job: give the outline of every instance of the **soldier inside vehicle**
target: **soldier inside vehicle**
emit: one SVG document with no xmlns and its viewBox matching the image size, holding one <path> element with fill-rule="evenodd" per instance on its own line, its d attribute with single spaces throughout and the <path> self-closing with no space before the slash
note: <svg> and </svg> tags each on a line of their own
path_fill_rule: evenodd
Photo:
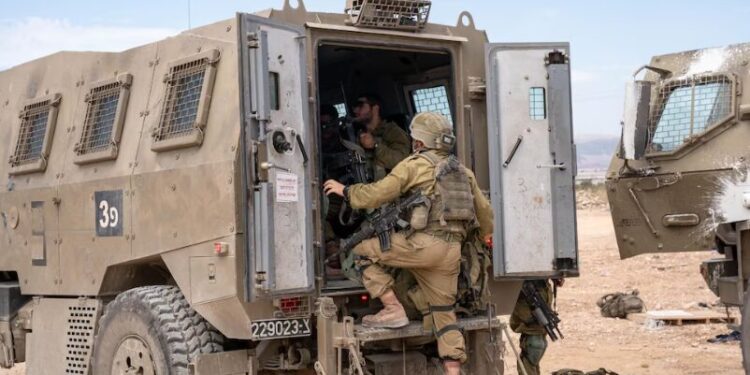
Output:
<svg viewBox="0 0 750 375">
<path fill-rule="evenodd" d="M 393 49 L 362 48 L 343 44 L 324 44 L 317 49 L 319 103 L 324 103 L 319 109 L 319 139 L 322 153 L 320 181 L 335 179 L 344 184 L 365 183 L 381 179 L 400 161 L 411 153 L 411 141 L 407 131 L 408 123 L 417 112 L 437 111 L 453 122 L 453 105 L 452 67 L 450 54 L 439 51 L 421 52 Z M 367 213 L 352 210 L 337 196 L 323 196 L 322 222 L 325 251 L 319 254 L 320 269 L 324 271 L 326 289 L 330 292 L 342 292 L 362 287 L 347 263 L 342 266 L 339 251 L 339 242 L 355 233 Z"/>
</svg>

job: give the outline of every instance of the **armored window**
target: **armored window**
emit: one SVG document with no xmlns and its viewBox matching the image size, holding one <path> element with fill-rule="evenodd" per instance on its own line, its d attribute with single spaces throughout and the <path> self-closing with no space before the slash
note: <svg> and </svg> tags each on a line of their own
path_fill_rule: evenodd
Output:
<svg viewBox="0 0 750 375">
<path fill-rule="evenodd" d="M 270 98 L 270 109 L 275 110 L 280 110 L 279 80 L 279 73 L 273 72 L 269 72 Z"/>
<path fill-rule="evenodd" d="M 532 120 L 542 120 L 546 118 L 546 108 L 545 89 L 542 87 L 531 87 L 529 90 L 529 115 Z"/>
<path fill-rule="evenodd" d="M 441 113 L 443 115 L 453 124 L 451 109 L 447 89 L 445 85 L 436 86 L 423 88 L 418 88 L 411 91 L 411 101 L 412 99 L 414 113 L 419 113 L 428 111 Z"/>
<path fill-rule="evenodd" d="M 118 153 L 118 147 L 122 132 L 132 79 L 131 74 L 122 74 L 115 79 L 99 82 L 93 85 L 85 99 L 87 107 L 80 139 L 74 149 L 76 156 L 73 162 L 80 164 L 104 160 L 111 160 L 116 158 Z"/>
<path fill-rule="evenodd" d="M 20 125 L 14 152 L 9 161 L 11 165 L 11 175 L 44 171 L 46 167 L 57 117 L 58 109 L 61 99 L 60 94 L 55 94 L 32 101 L 25 105 L 19 116 L 20 120 Z"/>
<path fill-rule="evenodd" d="M 347 116 L 348 113 L 347 110 L 345 103 L 338 103 L 333 106 L 336 108 L 337 112 L 339 115 L 339 117 L 343 117 Z"/>
<path fill-rule="evenodd" d="M 219 50 L 212 50 L 174 62 L 169 65 L 169 70 L 164 79 L 166 87 L 158 126 L 153 131 L 154 142 L 151 150 L 162 151 L 176 148 L 200 145 L 203 139 L 203 133 L 206 125 L 213 84 L 216 73 L 216 65 L 219 60 Z"/>
<path fill-rule="evenodd" d="M 669 82 L 661 88 L 659 96 L 656 102 L 656 110 L 652 111 L 651 125 L 652 133 L 650 151 L 655 152 L 672 152 L 718 123 L 722 122 L 733 113 L 733 81 L 724 75 L 718 76 L 703 76 L 681 79 Z"/>
</svg>

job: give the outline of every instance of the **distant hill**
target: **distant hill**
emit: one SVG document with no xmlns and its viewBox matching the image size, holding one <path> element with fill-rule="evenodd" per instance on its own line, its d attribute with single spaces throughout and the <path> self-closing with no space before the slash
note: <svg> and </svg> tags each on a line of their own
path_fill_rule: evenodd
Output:
<svg viewBox="0 0 750 375">
<path fill-rule="evenodd" d="M 606 169 L 619 142 L 619 136 L 607 135 L 599 135 L 584 134 L 576 136 L 576 140 L 578 163 L 578 170 Z"/>
</svg>

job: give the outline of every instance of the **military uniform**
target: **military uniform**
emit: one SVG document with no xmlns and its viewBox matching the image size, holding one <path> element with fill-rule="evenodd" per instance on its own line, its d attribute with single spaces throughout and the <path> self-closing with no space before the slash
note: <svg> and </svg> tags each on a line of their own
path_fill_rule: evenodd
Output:
<svg viewBox="0 0 750 375">
<path fill-rule="evenodd" d="M 371 157 L 374 165 L 374 174 L 375 180 L 379 180 L 394 168 L 397 164 L 410 155 L 411 151 L 411 142 L 407 133 L 396 124 L 388 121 L 381 121 L 372 133 L 376 141 L 376 146 L 371 153 Z"/>
<path fill-rule="evenodd" d="M 532 314 L 532 308 L 525 299 L 522 292 L 520 293 L 513 312 L 510 318 L 510 326 L 513 331 L 521 334 L 520 340 L 521 354 L 521 363 L 516 364 L 519 367 L 524 367 L 528 375 L 540 375 L 540 363 L 547 347 L 546 333 L 545 328 L 538 323 L 534 318 Z M 551 304 L 553 299 L 553 293 L 547 280 L 524 281 L 528 283 L 533 283 L 542 298 L 547 304 Z"/>
<path fill-rule="evenodd" d="M 381 251 L 377 237 L 361 243 L 352 251 L 356 254 L 367 258 L 374 263 L 363 270 L 363 284 L 373 297 L 379 297 L 392 288 L 394 281 L 393 277 L 380 266 L 387 266 L 408 269 L 415 277 L 420 288 L 419 298 L 424 303 L 417 303 L 424 316 L 425 327 L 432 330 L 437 338 L 440 358 L 466 361 L 463 336 L 455 327 L 456 317 L 453 307 L 456 298 L 461 246 L 468 224 L 478 224 L 482 235 L 491 235 L 493 216 L 490 204 L 480 190 L 472 172 L 456 162 L 465 178 L 465 192 L 460 185 L 457 192 L 440 192 L 436 183 L 436 164 L 448 159 L 450 154 L 446 151 L 430 150 L 416 153 L 395 166 L 391 172 L 380 181 L 370 184 L 356 184 L 347 188 L 346 196 L 353 208 L 376 208 L 414 190 L 420 190 L 424 196 L 431 197 L 432 207 L 425 227 L 408 236 L 396 232 L 391 238 L 391 249 L 385 252 Z M 453 220 L 436 207 L 441 207 L 443 197 L 455 202 L 468 200 L 477 222 L 471 223 Z"/>
</svg>

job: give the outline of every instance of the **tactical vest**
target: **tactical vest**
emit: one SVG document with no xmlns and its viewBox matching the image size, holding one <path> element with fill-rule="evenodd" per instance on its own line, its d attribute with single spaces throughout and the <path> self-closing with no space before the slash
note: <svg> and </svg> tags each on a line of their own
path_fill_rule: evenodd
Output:
<svg viewBox="0 0 750 375">
<path fill-rule="evenodd" d="M 467 233 L 471 228 L 476 227 L 478 222 L 474 206 L 474 199 L 469 179 L 463 167 L 454 155 L 450 155 L 445 159 L 432 152 L 428 151 L 416 155 L 428 161 L 434 166 L 434 184 L 431 188 L 432 192 L 429 196 L 430 202 L 424 227 L 415 229 L 420 229 L 427 233 L 457 235 L 462 239 L 466 238 Z"/>
</svg>

